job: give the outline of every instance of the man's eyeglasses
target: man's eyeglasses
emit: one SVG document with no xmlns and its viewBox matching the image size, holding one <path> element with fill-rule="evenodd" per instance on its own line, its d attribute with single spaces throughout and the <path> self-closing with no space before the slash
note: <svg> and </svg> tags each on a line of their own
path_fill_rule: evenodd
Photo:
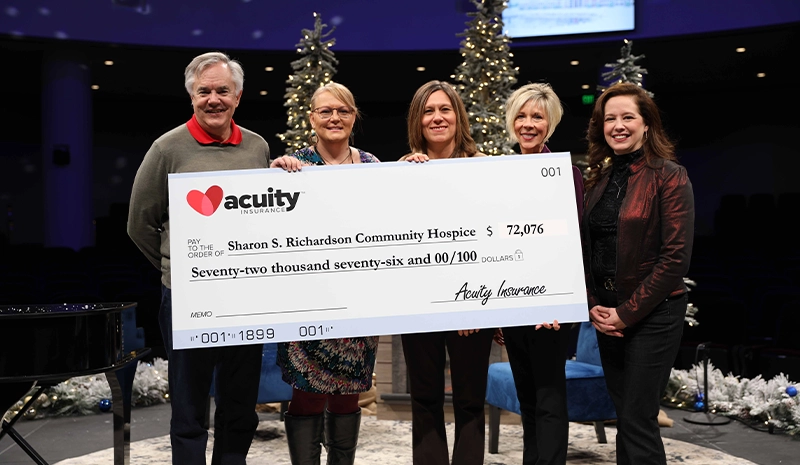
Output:
<svg viewBox="0 0 800 465">
<path fill-rule="evenodd" d="M 333 109 L 325 107 L 319 108 L 312 111 L 317 113 L 319 117 L 323 120 L 327 120 L 332 117 L 334 112 L 338 113 L 339 118 L 344 120 L 348 119 L 354 115 L 354 111 L 346 107 L 342 107 L 337 109 Z"/>
</svg>

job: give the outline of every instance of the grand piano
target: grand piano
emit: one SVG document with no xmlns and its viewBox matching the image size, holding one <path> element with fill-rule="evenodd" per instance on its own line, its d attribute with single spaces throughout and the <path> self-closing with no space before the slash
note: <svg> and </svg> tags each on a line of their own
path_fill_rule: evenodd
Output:
<svg viewBox="0 0 800 465">
<path fill-rule="evenodd" d="M 137 362 L 151 351 L 143 346 L 143 338 L 135 323 L 135 303 L 89 303 L 83 304 L 19 305 L 0 305 L 0 412 L 5 412 L 35 386 L 36 392 L 18 414 L 0 425 L 0 439 L 6 435 L 13 439 L 36 464 L 44 465 L 48 464 L 14 428 L 14 424 L 46 388 L 56 385 L 72 377 L 104 373 L 111 389 L 113 403 L 114 465 L 130 465 L 130 417 L 132 388 Z"/>
</svg>

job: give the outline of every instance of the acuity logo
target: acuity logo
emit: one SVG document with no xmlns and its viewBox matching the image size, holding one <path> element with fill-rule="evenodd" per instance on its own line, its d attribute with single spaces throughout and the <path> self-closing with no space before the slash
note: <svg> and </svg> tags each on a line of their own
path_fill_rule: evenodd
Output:
<svg viewBox="0 0 800 465">
<path fill-rule="evenodd" d="M 214 185 L 207 189 L 204 193 L 198 190 L 192 190 L 187 195 L 187 203 L 197 212 L 205 216 L 210 216 L 215 213 L 221 204 L 228 210 L 241 210 L 242 214 L 272 213 L 292 211 L 296 206 L 301 192 L 285 192 L 279 189 L 268 188 L 266 193 L 237 195 L 229 195 L 224 197 L 224 205 L 222 201 L 224 195 L 221 187 Z"/>
<path fill-rule="evenodd" d="M 218 186 L 215 185 L 208 188 L 205 193 L 197 190 L 190 191 L 187 195 L 187 203 L 196 211 L 202 215 L 207 216 L 211 216 L 218 208 L 221 203 L 223 196 L 223 190 Z"/>
</svg>

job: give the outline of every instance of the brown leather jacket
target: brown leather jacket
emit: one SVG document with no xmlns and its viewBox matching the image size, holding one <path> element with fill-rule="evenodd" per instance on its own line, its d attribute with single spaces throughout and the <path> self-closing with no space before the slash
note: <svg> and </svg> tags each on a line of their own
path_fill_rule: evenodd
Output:
<svg viewBox="0 0 800 465">
<path fill-rule="evenodd" d="M 615 283 L 619 304 L 616 308 L 619 317 L 629 327 L 636 324 L 667 298 L 687 292 L 683 279 L 689 268 L 694 234 L 694 200 L 692 187 L 684 167 L 674 162 L 662 159 L 656 160 L 657 167 L 650 167 L 643 156 L 631 164 L 626 195 L 621 205 L 617 225 L 617 264 Z M 582 232 L 589 309 L 598 304 L 595 294 L 595 283 L 590 274 L 591 242 L 587 226 Z M 605 173 L 587 194 L 582 224 L 588 225 L 588 216 L 599 200 L 609 181 L 609 173 Z"/>
</svg>

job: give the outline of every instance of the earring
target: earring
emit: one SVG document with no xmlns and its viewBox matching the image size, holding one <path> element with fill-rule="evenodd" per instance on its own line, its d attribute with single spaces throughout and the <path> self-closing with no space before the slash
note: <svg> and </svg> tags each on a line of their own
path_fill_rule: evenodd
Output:
<svg viewBox="0 0 800 465">
<path fill-rule="evenodd" d="M 647 139 L 648 131 L 645 131 L 644 134 L 644 140 L 646 141 Z"/>
</svg>

